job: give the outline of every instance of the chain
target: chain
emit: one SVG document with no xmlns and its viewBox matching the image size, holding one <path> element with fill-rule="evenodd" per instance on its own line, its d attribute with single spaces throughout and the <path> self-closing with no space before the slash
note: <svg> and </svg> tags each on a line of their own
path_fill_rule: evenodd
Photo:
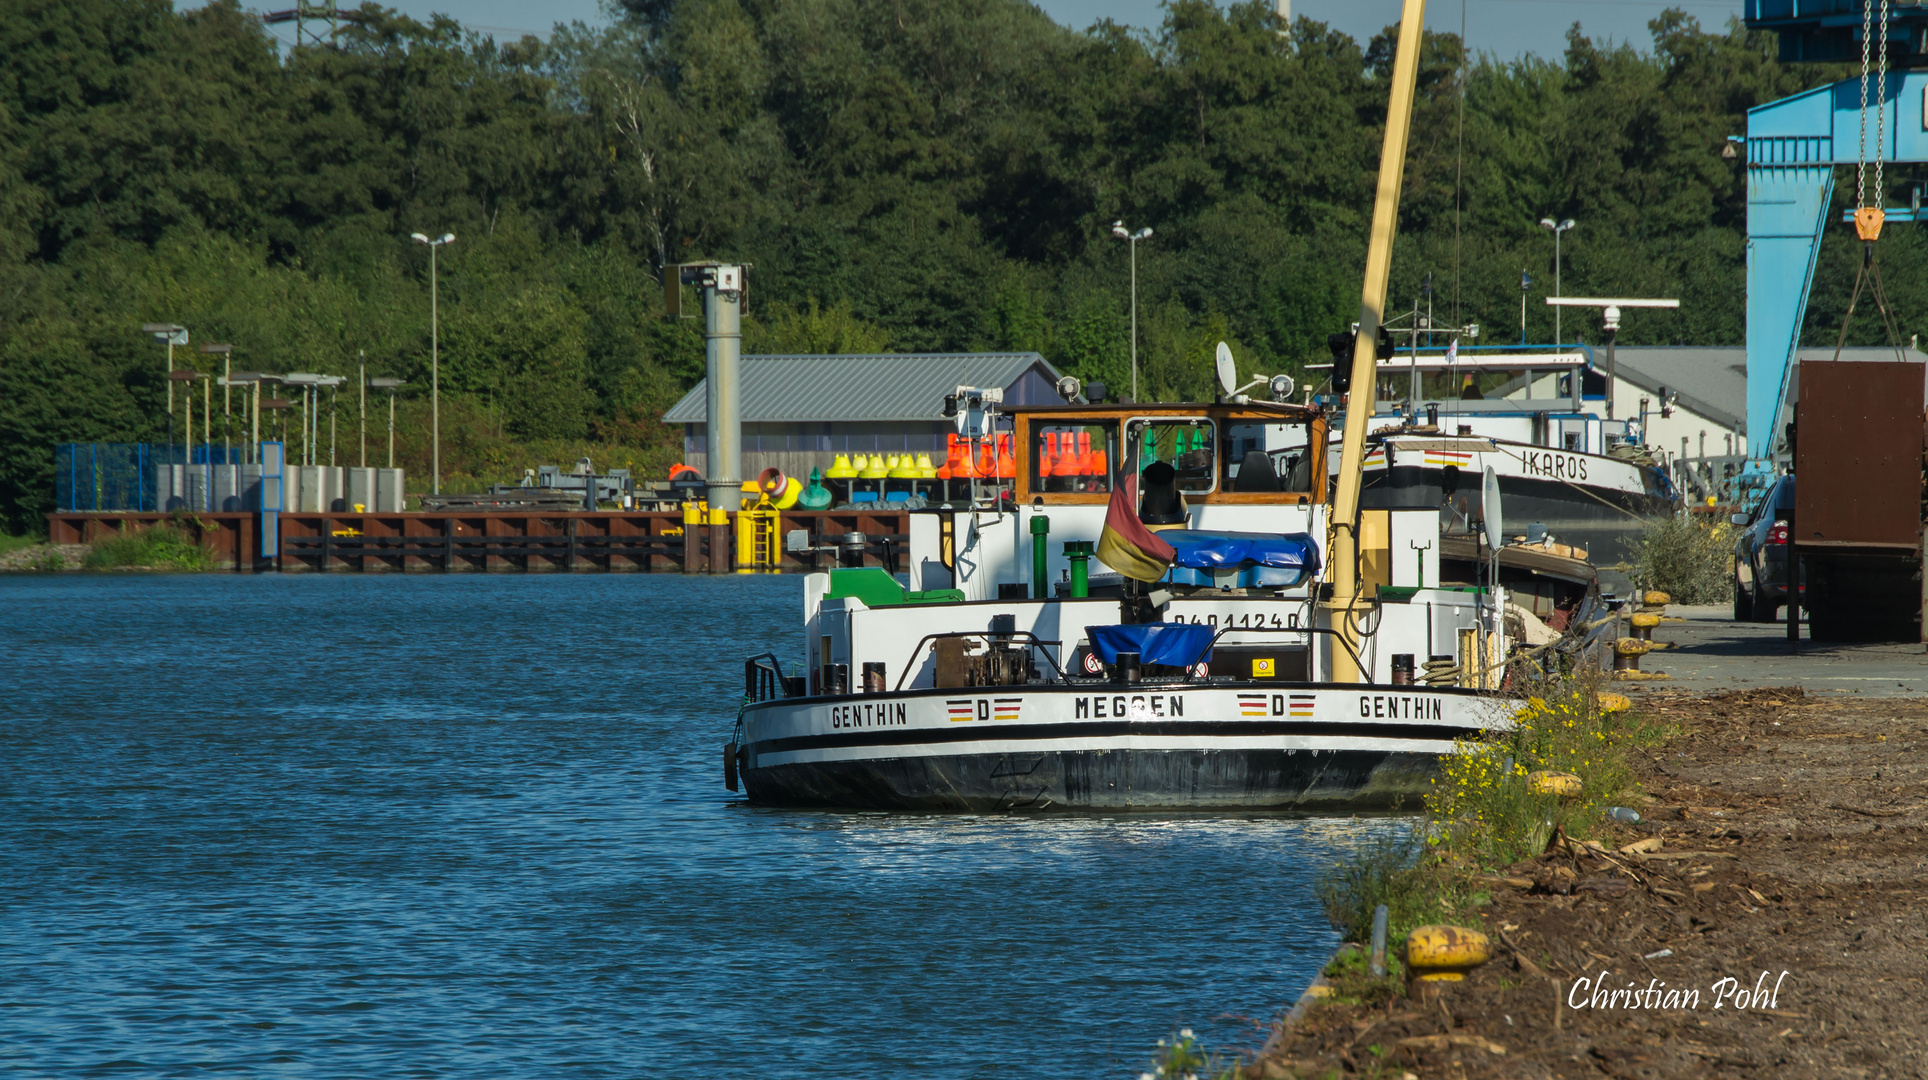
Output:
<svg viewBox="0 0 1928 1080">
<path fill-rule="evenodd" d="M 1885 83 L 1888 59 L 1889 0 L 1881 0 L 1878 64 L 1877 99 L 1877 134 L 1875 160 L 1874 206 L 1884 206 L 1883 170 L 1885 157 Z"/>
<path fill-rule="evenodd" d="M 1866 124 L 1868 101 L 1870 54 L 1874 0 L 1864 0 L 1864 9 L 1860 90 L 1859 136 L 1857 166 L 1857 209 L 1866 207 Z"/>
</svg>

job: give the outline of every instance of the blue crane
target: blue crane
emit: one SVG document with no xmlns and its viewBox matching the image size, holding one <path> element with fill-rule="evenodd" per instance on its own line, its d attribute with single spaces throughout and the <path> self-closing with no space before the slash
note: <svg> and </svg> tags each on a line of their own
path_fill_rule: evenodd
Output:
<svg viewBox="0 0 1928 1080">
<path fill-rule="evenodd" d="M 1745 140 L 1748 202 L 1746 361 L 1748 472 L 1756 477 L 1769 471 L 1838 166 L 1855 165 L 1867 172 L 1856 181 L 1876 180 L 1857 205 L 1881 206 L 1880 164 L 1928 161 L 1928 70 L 1907 70 L 1928 67 L 1928 6 L 1861 0 L 1746 0 L 1745 26 L 1778 32 L 1782 62 L 1862 62 L 1863 75 L 1750 109 Z M 1916 220 L 1917 208 L 1886 211 L 1888 222 Z"/>
</svg>

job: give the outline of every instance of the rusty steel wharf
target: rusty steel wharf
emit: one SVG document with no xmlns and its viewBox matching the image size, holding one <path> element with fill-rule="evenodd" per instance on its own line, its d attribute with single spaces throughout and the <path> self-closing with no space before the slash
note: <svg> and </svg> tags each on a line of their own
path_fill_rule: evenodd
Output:
<svg viewBox="0 0 1928 1080">
<path fill-rule="evenodd" d="M 776 532 L 805 531 L 819 550 L 789 551 L 771 544 L 761 565 L 738 565 L 734 529 L 686 528 L 682 512 L 542 512 L 280 513 L 280 551 L 250 558 L 246 554 L 260 550 L 258 513 L 69 512 L 48 514 L 49 541 L 55 544 L 84 544 L 107 536 L 172 522 L 205 548 L 216 562 L 238 572 L 664 572 L 707 573 L 808 571 L 838 565 L 838 553 L 819 546 L 854 532 L 865 535 L 864 564 L 896 571 L 909 529 L 908 513 L 887 511 L 785 511 Z M 712 552 L 714 532 L 727 538 Z"/>
</svg>

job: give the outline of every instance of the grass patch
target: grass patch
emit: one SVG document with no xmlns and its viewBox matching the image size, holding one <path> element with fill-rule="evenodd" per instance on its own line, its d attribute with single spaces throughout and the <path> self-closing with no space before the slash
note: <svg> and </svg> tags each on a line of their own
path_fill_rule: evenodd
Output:
<svg viewBox="0 0 1928 1080">
<path fill-rule="evenodd" d="M 0 532 L 0 556 L 4 556 L 23 549 L 46 543 L 46 537 L 27 535 L 17 536 Z"/>
<path fill-rule="evenodd" d="M 100 538 L 92 543 L 82 562 L 82 569 L 103 570 L 138 568 L 189 571 L 213 569 L 214 561 L 205 549 L 191 538 L 183 528 L 172 524 L 160 524 L 155 526 Z"/>
<path fill-rule="evenodd" d="M 1732 595 L 1734 530 L 1726 521 L 1687 514 L 1652 520 L 1638 542 L 1632 575 L 1642 586 L 1667 592 L 1675 603 L 1700 605 L 1725 603 Z"/>
<path fill-rule="evenodd" d="M 1603 681 L 1595 674 L 1547 681 L 1526 690 L 1527 700 L 1510 730 L 1493 730 L 1456 744 L 1456 752 L 1442 757 L 1440 771 L 1426 800 L 1423 823 L 1410 834 L 1385 833 L 1356 849 L 1321 878 L 1320 895 L 1328 916 L 1350 942 L 1368 941 L 1374 908 L 1383 902 L 1389 909 L 1389 953 L 1414 926 L 1449 921 L 1487 902 L 1490 895 L 1477 878 L 1544 851 L 1556 830 L 1581 839 L 1606 825 L 1608 808 L 1631 801 L 1637 792 L 1629 754 L 1664 741 L 1668 729 L 1631 711 L 1603 709 Z M 1568 772 L 1581 777 L 1582 793 L 1570 798 L 1532 792 L 1526 777 L 1536 770 Z"/>
</svg>

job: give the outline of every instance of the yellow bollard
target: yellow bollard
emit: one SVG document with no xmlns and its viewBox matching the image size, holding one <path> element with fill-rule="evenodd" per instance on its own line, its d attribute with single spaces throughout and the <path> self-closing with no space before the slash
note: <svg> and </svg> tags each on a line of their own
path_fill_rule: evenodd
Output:
<svg viewBox="0 0 1928 1080">
<path fill-rule="evenodd" d="M 1490 944 L 1485 934 L 1466 928 L 1444 925 L 1429 925 L 1416 928 L 1408 935 L 1406 946 L 1406 964 L 1416 980 L 1429 982 L 1462 981 L 1465 973 L 1488 962 L 1491 957 Z"/>
<path fill-rule="evenodd" d="M 1577 797 L 1582 791 L 1583 783 L 1580 777 L 1571 773 L 1548 770 L 1530 772 L 1526 778 L 1528 788 L 1531 793 L 1538 795 L 1555 795 L 1565 798 Z"/>
</svg>

